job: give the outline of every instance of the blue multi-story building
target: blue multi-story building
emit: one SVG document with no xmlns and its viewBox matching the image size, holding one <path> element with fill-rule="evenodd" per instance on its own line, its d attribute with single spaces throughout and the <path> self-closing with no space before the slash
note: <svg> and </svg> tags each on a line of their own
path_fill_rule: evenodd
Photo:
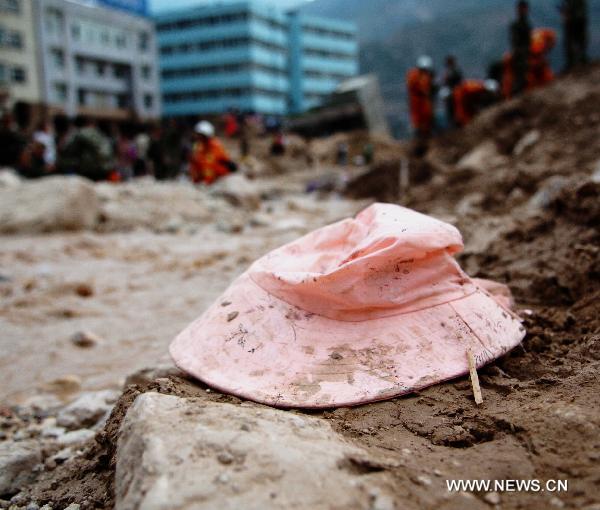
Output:
<svg viewBox="0 0 600 510">
<path fill-rule="evenodd" d="M 333 90 L 339 82 L 357 73 L 357 47 L 354 25 L 338 21 L 306 17 L 297 13 L 288 13 L 258 1 L 244 0 L 225 4 L 221 3 L 168 12 L 156 16 L 156 21 L 160 58 L 163 111 L 166 116 L 217 114 L 232 108 L 266 114 L 281 115 L 303 111 Z"/>
</svg>

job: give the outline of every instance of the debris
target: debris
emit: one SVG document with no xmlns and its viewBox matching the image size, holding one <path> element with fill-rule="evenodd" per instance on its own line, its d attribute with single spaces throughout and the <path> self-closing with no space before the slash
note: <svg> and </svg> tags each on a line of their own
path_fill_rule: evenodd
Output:
<svg viewBox="0 0 600 510">
<path fill-rule="evenodd" d="M 78 347 L 83 348 L 89 348 L 101 345 L 105 341 L 103 339 L 94 333 L 89 331 L 81 331 L 74 334 L 70 339 L 72 343 Z"/>
<path fill-rule="evenodd" d="M 516 157 L 520 156 L 534 145 L 540 140 L 541 136 L 540 132 L 537 130 L 533 130 L 524 135 L 519 141 L 516 145 L 513 152 Z"/>
<path fill-rule="evenodd" d="M 57 416 L 57 424 L 70 430 L 83 428 L 97 424 L 99 420 L 109 412 L 118 397 L 118 393 L 110 390 L 103 390 L 105 391 L 83 393 L 74 401 L 59 412 Z"/>
<path fill-rule="evenodd" d="M 237 311 L 231 311 L 227 316 L 227 322 L 230 322 L 236 318 L 239 314 L 239 312 Z"/>
<path fill-rule="evenodd" d="M 472 351 L 469 349 L 467 353 L 471 382 L 473 390 L 474 398 L 477 405 L 483 404 L 483 400 L 480 387 L 479 382 L 475 360 Z"/>
<path fill-rule="evenodd" d="M 33 481 L 35 477 L 34 467 L 42 461 L 41 453 L 38 445 L 32 441 L 21 441 L 17 442 L 7 441 L 2 441 L 0 444 L 0 495 L 5 495 L 13 493 L 17 491 L 23 486 Z"/>
</svg>

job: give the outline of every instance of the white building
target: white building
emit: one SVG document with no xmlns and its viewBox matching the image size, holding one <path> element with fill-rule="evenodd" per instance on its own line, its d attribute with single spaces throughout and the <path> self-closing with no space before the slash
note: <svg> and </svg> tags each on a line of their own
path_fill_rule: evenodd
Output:
<svg viewBox="0 0 600 510">
<path fill-rule="evenodd" d="M 115 119 L 124 119 L 134 116 L 142 120 L 159 118 L 161 110 L 159 87 L 159 74 L 154 26 L 150 19 L 109 8 L 88 0 L 33 0 L 35 9 L 35 26 L 37 34 L 38 54 L 41 73 L 41 92 L 43 101 L 55 111 L 62 111 L 71 116 L 78 114 Z"/>
</svg>

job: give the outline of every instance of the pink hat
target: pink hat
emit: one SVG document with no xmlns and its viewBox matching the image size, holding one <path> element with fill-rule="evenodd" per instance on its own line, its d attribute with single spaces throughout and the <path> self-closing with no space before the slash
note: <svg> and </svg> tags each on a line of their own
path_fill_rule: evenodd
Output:
<svg viewBox="0 0 600 510">
<path fill-rule="evenodd" d="M 243 273 L 205 313 L 177 336 L 170 346 L 170 352 L 177 366 L 215 388 L 241 397 L 276 406 L 316 408 L 353 405 L 390 398 L 468 373 L 467 349 L 472 351 L 479 367 L 502 355 L 519 343 L 526 333 L 518 318 L 506 306 L 508 300 L 504 286 L 498 287 L 501 295 L 496 299 L 463 272 L 452 256 L 463 247 L 460 233 L 451 225 L 402 207 L 389 204 L 373 204 L 353 219 L 347 219 L 317 230 L 262 257 Z"/>
</svg>

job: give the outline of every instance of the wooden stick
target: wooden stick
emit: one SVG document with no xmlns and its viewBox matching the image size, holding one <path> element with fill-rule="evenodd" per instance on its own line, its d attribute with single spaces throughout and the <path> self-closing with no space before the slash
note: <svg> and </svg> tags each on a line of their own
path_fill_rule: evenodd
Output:
<svg viewBox="0 0 600 510">
<path fill-rule="evenodd" d="M 483 403 L 483 401 L 475 360 L 472 352 L 469 348 L 467 351 L 468 364 L 469 364 L 470 377 L 472 385 L 474 397 L 476 404 L 479 405 Z"/>
</svg>

